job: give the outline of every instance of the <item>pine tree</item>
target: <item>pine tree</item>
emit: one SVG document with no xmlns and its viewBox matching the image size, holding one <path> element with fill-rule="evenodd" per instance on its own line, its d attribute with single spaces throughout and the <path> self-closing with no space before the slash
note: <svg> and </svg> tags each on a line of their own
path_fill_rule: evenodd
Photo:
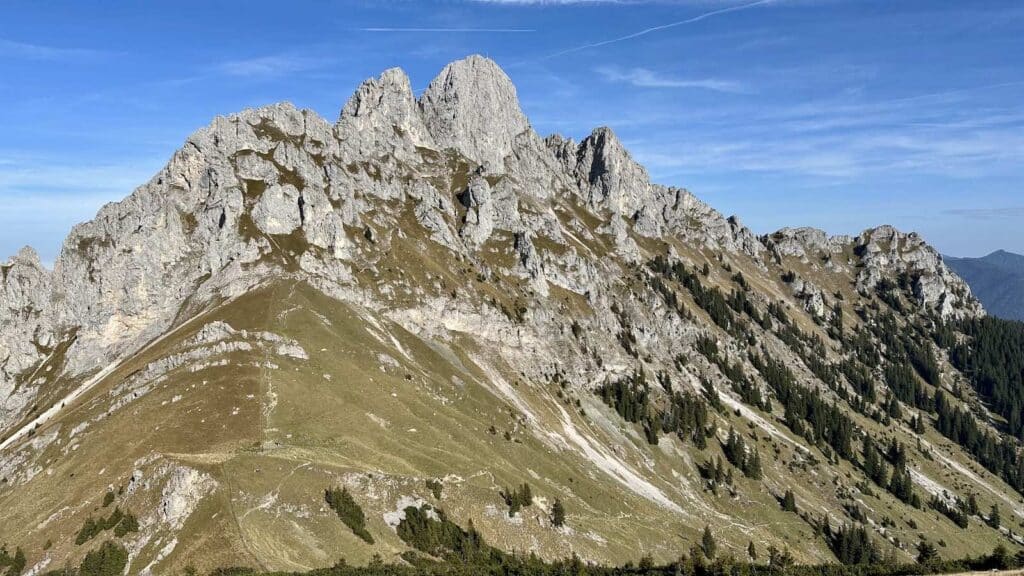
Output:
<svg viewBox="0 0 1024 576">
<path fill-rule="evenodd" d="M 920 415 L 916 415 L 912 420 L 912 428 L 916 434 L 923 434 L 925 431 L 924 419 Z"/>
<path fill-rule="evenodd" d="M 374 539 L 365 526 L 365 516 L 361 508 L 346 488 L 334 488 L 325 490 L 325 502 L 333 509 L 344 524 L 351 529 L 354 534 L 368 544 L 374 544 Z"/>
<path fill-rule="evenodd" d="M 870 436 L 865 436 L 863 442 L 863 468 L 865 475 L 877 484 L 883 487 L 887 485 L 887 481 L 888 475 L 885 464 L 882 460 L 874 443 Z"/>
<path fill-rule="evenodd" d="M 15 576 L 20 575 L 25 568 L 27 563 L 26 557 L 21 547 L 20 546 L 16 548 L 14 557 L 8 562 L 8 567 L 5 573 L 10 576 Z M 5 549 L 3 553 L 7 553 Z"/>
<path fill-rule="evenodd" d="M 923 540 L 917 544 L 917 553 L 916 561 L 920 564 L 926 564 L 935 561 L 938 557 L 936 548 L 931 544 Z"/>
<path fill-rule="evenodd" d="M 757 553 L 755 545 L 753 541 L 749 541 L 747 549 L 747 553 L 749 558 L 753 562 L 757 560 Z"/>
<path fill-rule="evenodd" d="M 758 480 L 762 478 L 762 465 L 758 449 L 755 449 L 752 457 L 749 458 L 747 465 L 747 469 L 744 471 L 745 475 L 753 479 Z"/>
<path fill-rule="evenodd" d="M 905 467 L 898 469 L 894 469 L 888 488 L 890 492 L 903 502 L 917 506 L 914 502 L 918 501 L 915 497 L 913 490 L 913 483 L 908 469 Z"/>
<path fill-rule="evenodd" d="M 556 498 L 552 507 L 552 515 L 551 517 L 552 525 L 559 527 L 563 526 L 565 522 L 565 509 L 560 499 Z"/>
<path fill-rule="evenodd" d="M 968 498 L 966 509 L 969 515 L 975 516 L 978 515 L 980 511 L 978 505 L 976 497 L 974 493 L 971 493 Z"/>
<path fill-rule="evenodd" d="M 999 509 L 997 505 L 993 504 L 986 522 L 990 527 L 997 529 L 1000 527 L 1001 522 Z"/>
<path fill-rule="evenodd" d="M 702 536 L 701 549 L 706 557 L 709 559 L 714 559 L 716 554 L 717 544 L 708 524 L 706 526 Z"/>
<path fill-rule="evenodd" d="M 794 560 L 787 546 L 782 552 L 778 550 L 774 545 L 770 545 L 768 549 L 769 557 L 769 566 L 776 569 L 783 570 L 793 565 Z"/>
<path fill-rule="evenodd" d="M 783 498 L 782 505 L 782 510 L 789 512 L 797 512 L 797 510 L 794 493 L 791 489 L 787 489 Z"/>
<path fill-rule="evenodd" d="M 888 454 L 888 458 L 895 468 L 901 469 L 906 467 L 907 459 L 906 450 L 902 443 L 895 440 L 893 440 L 889 447 Z"/>
<path fill-rule="evenodd" d="M 524 483 L 521 488 L 520 495 L 521 504 L 525 507 L 530 506 L 533 500 L 532 491 L 531 487 L 528 483 Z"/>
<path fill-rule="evenodd" d="M 1009 552 L 1003 543 L 999 543 L 993 550 L 989 557 L 988 563 L 992 568 L 1000 570 L 1005 570 L 1011 567 Z"/>
</svg>

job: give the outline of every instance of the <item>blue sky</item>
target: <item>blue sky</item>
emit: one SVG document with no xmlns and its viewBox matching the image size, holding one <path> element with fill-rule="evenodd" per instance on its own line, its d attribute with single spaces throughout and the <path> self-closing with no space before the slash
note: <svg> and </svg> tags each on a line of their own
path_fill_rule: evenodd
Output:
<svg viewBox="0 0 1024 576">
<path fill-rule="evenodd" d="M 418 91 L 449 61 L 476 52 L 495 58 L 516 82 L 523 107 L 537 131 L 581 138 L 598 125 L 610 125 L 658 182 L 686 187 L 723 212 L 736 215 L 760 234 L 788 225 L 812 225 L 836 233 L 853 233 L 881 222 L 919 231 L 945 254 L 978 256 L 999 248 L 1024 253 L 1024 1 L 860 0 L 499 1 L 203 2 L 180 1 L 144 3 L 4 2 L 0 37 L 0 260 L 31 243 L 51 263 L 70 227 L 150 178 L 193 131 L 218 115 L 285 99 L 333 120 L 360 81 L 394 65 L 406 69 Z"/>
</svg>

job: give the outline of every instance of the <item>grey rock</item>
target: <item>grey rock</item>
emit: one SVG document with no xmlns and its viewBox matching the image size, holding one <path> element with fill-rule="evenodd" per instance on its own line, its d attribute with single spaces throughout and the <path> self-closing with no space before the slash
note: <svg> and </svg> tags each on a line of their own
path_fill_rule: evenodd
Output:
<svg viewBox="0 0 1024 576">
<path fill-rule="evenodd" d="M 913 279 L 913 290 L 919 304 L 935 311 L 943 318 L 955 318 L 974 317 L 984 313 L 980 303 L 973 297 L 967 284 L 948 268 L 937 251 L 929 245 L 917 233 L 904 233 L 891 226 L 886 225 L 866 230 L 854 240 L 855 250 L 860 256 L 864 267 L 856 278 L 857 289 L 863 294 L 870 294 L 883 278 L 891 278 L 899 274 L 909 274 Z"/>
<path fill-rule="evenodd" d="M 468 158 L 486 166 L 490 170 L 503 172 L 504 158 L 512 152 L 514 139 L 521 133 L 529 129 L 528 121 L 520 109 L 515 87 L 505 73 L 491 60 L 478 56 L 470 57 L 448 64 L 430 84 L 420 99 L 419 104 L 426 127 L 439 147 L 455 149 Z"/>
<path fill-rule="evenodd" d="M 460 230 L 460 234 L 471 246 L 479 246 L 489 238 L 495 227 L 495 206 L 492 199 L 490 186 L 486 180 L 479 175 L 475 175 L 464 192 L 458 197 L 466 210 L 463 224 Z"/>
<path fill-rule="evenodd" d="M 640 211 L 653 203 L 650 180 L 646 170 L 636 163 L 622 145 L 610 128 L 604 127 L 595 130 L 581 143 L 576 153 L 576 161 L 575 172 L 581 189 L 588 205 L 595 210 L 608 210 L 611 214 L 632 218 Z M 646 229 L 648 233 L 656 234 L 657 230 Z"/>
<path fill-rule="evenodd" d="M 257 227 L 264 233 L 274 235 L 284 235 L 289 234 L 301 226 L 303 219 L 303 200 L 298 190 L 290 184 L 279 185 L 275 184 L 263 192 L 252 211 L 252 217 Z"/>
</svg>

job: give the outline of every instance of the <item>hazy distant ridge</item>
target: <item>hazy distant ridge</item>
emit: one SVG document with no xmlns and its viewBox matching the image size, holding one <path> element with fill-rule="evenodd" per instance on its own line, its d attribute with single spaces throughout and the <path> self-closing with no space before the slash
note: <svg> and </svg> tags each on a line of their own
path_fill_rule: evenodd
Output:
<svg viewBox="0 0 1024 576">
<path fill-rule="evenodd" d="M 1002 250 L 998 250 L 986 256 L 978 258 L 965 258 L 945 257 L 946 263 L 969 284 L 973 292 L 979 299 L 989 313 L 998 317 L 1024 321 L 1024 256 Z"/>
</svg>

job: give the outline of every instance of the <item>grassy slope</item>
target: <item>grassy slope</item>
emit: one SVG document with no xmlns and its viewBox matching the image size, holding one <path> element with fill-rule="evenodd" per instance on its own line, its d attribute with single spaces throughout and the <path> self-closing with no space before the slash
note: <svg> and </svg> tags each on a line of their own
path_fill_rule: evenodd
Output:
<svg viewBox="0 0 1024 576">
<path fill-rule="evenodd" d="M 456 335 L 448 341 L 422 339 L 371 312 L 343 304 L 301 284 L 281 282 L 244 297 L 192 323 L 177 339 L 128 362 L 93 392 L 91 398 L 39 432 L 41 438 L 59 430 L 56 439 L 35 457 L 42 471 L 36 481 L 0 489 L 0 504 L 8 521 L 0 528 L 0 540 L 24 546 L 32 563 L 42 556 L 43 543 L 52 539 L 51 557 L 78 559 L 90 546 L 75 547 L 74 535 L 88 514 L 94 514 L 106 488 L 124 486 L 136 468 L 154 479 L 170 461 L 208 473 L 219 484 L 187 520 L 172 554 L 158 569 L 194 564 L 202 569 L 234 563 L 295 570 L 328 565 L 340 557 L 361 564 L 377 552 L 388 559 L 406 549 L 383 520 L 405 497 L 434 502 L 424 480 L 445 478 L 441 504 L 457 522 L 472 523 L 495 545 L 559 558 L 574 551 L 595 561 L 622 562 L 648 553 L 667 561 L 696 541 L 706 522 L 712 526 L 724 548 L 742 558 L 749 539 L 763 552 L 768 545 L 789 546 L 802 561 L 829 560 L 830 552 L 802 519 L 779 509 L 774 497 L 792 486 L 801 508 L 817 514 L 838 508 L 835 485 L 852 486 L 859 477 L 846 463 L 830 468 L 798 458 L 789 442 L 755 431 L 767 471 L 763 483 L 737 477 L 738 496 L 702 491 L 694 464 L 720 453 L 714 442 L 703 454 L 666 437 L 656 449 L 592 396 L 581 396 L 584 417 L 548 383 L 521 381 L 501 359 L 501 350 Z M 298 341 L 311 357 L 307 361 L 254 352 L 229 354 L 232 366 L 174 372 L 158 387 L 69 440 L 69 432 L 78 422 L 94 419 L 110 405 L 110 390 L 146 363 L 175 351 L 193 330 L 217 318 L 238 329 L 269 330 Z M 941 553 L 948 557 L 988 550 L 994 534 L 976 522 L 965 532 L 927 510 L 906 512 L 882 489 L 860 501 L 879 516 L 890 515 L 898 522 L 891 534 L 912 544 L 920 532 L 949 544 Z M 624 487 L 568 441 L 572 428 L 598 445 L 611 446 L 608 458 L 641 474 L 683 509 L 675 513 Z M 364 506 L 376 546 L 362 543 L 322 504 L 323 489 L 346 484 Z M 510 521 L 497 491 L 526 481 L 531 484 L 538 503 Z M 159 505 L 160 483 L 117 500 L 144 519 Z M 148 564 L 172 538 L 166 526 L 143 526 L 154 537 L 141 548 L 132 570 Z M 567 504 L 569 531 L 550 528 L 543 508 L 557 496 Z M 746 433 L 751 427 L 732 413 L 718 416 L 722 434 L 731 424 Z M 773 415 L 763 415 L 790 441 L 795 440 Z M 245 366 L 253 362 L 274 362 L 276 369 Z M 928 473 L 938 480 L 944 472 L 936 462 Z M 980 495 L 983 508 L 992 500 Z"/>
</svg>

